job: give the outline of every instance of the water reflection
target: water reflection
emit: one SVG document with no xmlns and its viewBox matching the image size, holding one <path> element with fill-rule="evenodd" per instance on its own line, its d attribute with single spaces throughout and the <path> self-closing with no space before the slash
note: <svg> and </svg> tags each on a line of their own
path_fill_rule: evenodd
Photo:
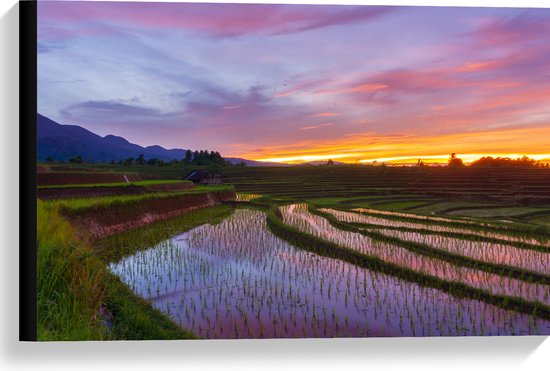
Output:
<svg viewBox="0 0 550 371">
<path fill-rule="evenodd" d="M 550 322 L 508 311 L 474 300 L 459 300 L 438 290 L 427 288 L 368 270 L 337 260 L 314 255 L 293 247 L 270 233 L 266 227 L 265 214 L 257 210 L 239 209 L 220 224 L 200 226 L 151 248 L 137 253 L 110 265 L 110 269 L 135 291 L 182 326 L 205 338 L 313 337 L 467 335 L 550 334 Z"/>
</svg>

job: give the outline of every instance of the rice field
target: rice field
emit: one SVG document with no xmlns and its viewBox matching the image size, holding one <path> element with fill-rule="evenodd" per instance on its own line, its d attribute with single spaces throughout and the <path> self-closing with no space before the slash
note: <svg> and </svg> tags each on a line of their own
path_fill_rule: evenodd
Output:
<svg viewBox="0 0 550 371">
<path fill-rule="evenodd" d="M 392 212 L 370 209 L 356 208 L 351 210 L 356 212 L 346 212 L 328 209 L 321 209 L 324 211 L 329 212 L 346 222 L 352 222 L 388 228 L 401 228 L 420 231 L 439 232 L 444 232 L 498 239 L 512 243 L 530 244 L 546 248 L 550 247 L 550 240 L 542 240 L 531 236 L 527 234 L 520 236 L 515 235 L 502 226 L 497 226 L 489 223 L 485 224 L 466 220 L 459 220 L 410 214 L 398 212 Z M 495 227 L 488 229 L 478 228 L 481 226 L 490 227 Z"/>
<path fill-rule="evenodd" d="M 268 230 L 265 211 L 240 208 L 216 225 L 202 225 L 110 263 L 108 268 L 136 293 L 145 298 L 179 325 L 202 338 L 342 337 L 357 336 L 436 336 L 465 335 L 544 334 L 550 332 L 550 321 L 533 314 L 520 313 L 476 300 L 455 297 L 439 290 L 377 272 L 334 258 L 314 254 L 289 244 Z M 290 205 L 280 209 L 285 222 L 306 229 L 310 233 L 374 254 L 450 279 L 461 280 L 471 285 L 500 293 L 519 295 L 527 300 L 535 300 L 548 304 L 548 286 L 534 285 L 480 272 L 462 270 L 437 262 L 401 252 L 394 246 L 373 243 L 369 251 L 364 249 L 357 243 L 364 242 L 326 224 L 315 215 L 308 213 L 305 205 Z"/>
<path fill-rule="evenodd" d="M 109 263 L 109 269 L 134 291 L 172 319 L 176 324 L 202 338 L 262 338 L 315 337 L 492 335 L 546 334 L 550 332 L 550 255 L 541 241 L 520 239 L 509 234 L 470 228 L 470 221 L 451 218 L 420 216 L 408 213 L 361 209 L 350 211 L 323 208 L 312 214 L 307 203 L 290 203 L 272 208 L 285 227 L 311 237 L 311 245 L 318 239 L 403 270 L 441 281 L 443 290 L 401 275 L 390 274 L 334 256 L 313 253 L 271 231 L 266 220 L 270 211 L 248 208 L 262 195 L 238 192 L 235 202 L 244 204 L 215 225 L 204 224 Z M 322 214 L 332 217 L 350 228 L 339 228 Z M 471 237 L 499 238 L 499 243 Z M 462 287 L 474 295 L 457 294 Z M 455 233 L 465 238 L 450 237 L 441 233 Z M 376 230 L 375 239 L 368 235 Z M 511 301 L 517 306 L 506 306 Z"/>
<path fill-rule="evenodd" d="M 411 251 L 403 247 L 375 240 L 361 234 L 341 230 L 334 227 L 325 219 L 319 216 L 309 213 L 306 204 L 294 204 L 280 208 L 284 222 L 302 231 L 370 256 L 374 256 L 386 262 L 398 265 L 398 266 L 428 274 L 442 279 L 459 282 L 488 292 L 496 295 L 517 296 L 528 301 L 535 301 L 546 305 L 550 304 L 550 286 L 546 285 L 534 284 L 503 276 L 465 267 L 458 266 L 446 261 Z"/>
</svg>

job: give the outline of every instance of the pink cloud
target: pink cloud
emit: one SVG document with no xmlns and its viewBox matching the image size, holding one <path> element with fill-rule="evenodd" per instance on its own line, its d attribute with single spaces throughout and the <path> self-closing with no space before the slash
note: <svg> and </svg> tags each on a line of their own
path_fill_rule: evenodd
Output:
<svg viewBox="0 0 550 371">
<path fill-rule="evenodd" d="M 457 70 L 460 72 L 475 72 L 489 70 L 500 65 L 501 64 L 497 61 L 493 60 L 494 61 L 484 61 L 467 63 L 462 66 Z"/>
<path fill-rule="evenodd" d="M 310 117 L 315 117 L 313 118 L 322 117 L 331 117 L 338 116 L 338 114 L 333 112 L 321 112 L 319 113 L 318 113 L 310 115 Z"/>
<path fill-rule="evenodd" d="M 292 86 L 284 90 L 275 94 L 275 97 L 285 97 L 295 95 L 305 94 L 311 92 L 320 87 L 327 85 L 332 84 L 340 80 L 338 79 L 316 79 L 314 80 L 298 81 L 290 85 Z"/>
<path fill-rule="evenodd" d="M 331 123 L 324 123 L 326 124 L 316 125 L 302 127 L 299 129 L 304 130 L 309 130 L 321 128 L 326 127 L 332 126 L 335 124 Z"/>
<path fill-rule="evenodd" d="M 62 22 L 72 24 L 81 24 L 87 22 L 113 23 L 139 27 L 180 29 L 201 32 L 217 37 L 233 37 L 249 34 L 261 33 L 271 35 L 296 33 L 321 28 L 353 23 L 364 21 L 384 15 L 392 9 L 391 7 L 317 6 L 254 4 L 211 4 L 189 3 L 184 4 L 174 3 L 145 3 L 105 2 L 38 2 L 39 20 L 43 22 Z"/>
<path fill-rule="evenodd" d="M 497 46 L 502 47 L 517 44 L 523 44 L 527 41 L 540 40 L 545 40 L 550 31 L 550 19 L 526 14 L 522 14 L 511 18 L 505 19 L 500 18 L 490 21 L 485 25 L 481 27 L 472 34 L 479 44 L 485 47 L 493 47 Z"/>
<path fill-rule="evenodd" d="M 382 90 L 388 88 L 388 85 L 380 83 L 363 83 L 359 85 L 350 86 L 342 88 L 330 89 L 325 89 L 316 91 L 315 94 L 319 95 L 322 94 L 335 94 L 358 93 L 370 93 Z"/>
</svg>

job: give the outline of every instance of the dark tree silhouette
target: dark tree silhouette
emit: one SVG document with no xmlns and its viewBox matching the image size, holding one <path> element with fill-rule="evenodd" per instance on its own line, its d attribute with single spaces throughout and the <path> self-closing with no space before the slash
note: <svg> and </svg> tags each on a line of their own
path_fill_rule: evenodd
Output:
<svg viewBox="0 0 550 371">
<path fill-rule="evenodd" d="M 139 165 L 143 165 L 145 164 L 144 155 L 142 154 L 140 154 L 136 160 L 136 164 Z"/>
<path fill-rule="evenodd" d="M 189 148 L 186 152 L 184 160 L 185 163 L 190 164 L 193 158 L 193 154 L 191 150 Z"/>
<path fill-rule="evenodd" d="M 464 167 L 464 163 L 463 163 L 462 159 L 458 158 L 455 153 L 452 153 L 450 158 L 448 162 L 448 166 L 453 168 L 457 168 Z"/>
<path fill-rule="evenodd" d="M 507 157 L 505 158 L 500 157 L 494 158 L 490 156 L 485 156 L 471 163 L 472 167 L 499 168 L 507 167 L 528 168 L 548 168 L 549 164 L 540 162 L 525 156 L 521 158 L 513 159 Z"/>
</svg>

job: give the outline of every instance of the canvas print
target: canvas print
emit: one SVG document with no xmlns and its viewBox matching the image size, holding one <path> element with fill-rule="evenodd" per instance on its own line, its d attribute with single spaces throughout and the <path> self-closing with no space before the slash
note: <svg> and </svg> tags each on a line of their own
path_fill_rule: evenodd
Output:
<svg viewBox="0 0 550 371">
<path fill-rule="evenodd" d="M 37 331 L 39 340 L 226 339 L 535 335 L 550 333 L 550 9 L 440 7 L 43 1 L 38 3 L 37 67 Z"/>
</svg>

